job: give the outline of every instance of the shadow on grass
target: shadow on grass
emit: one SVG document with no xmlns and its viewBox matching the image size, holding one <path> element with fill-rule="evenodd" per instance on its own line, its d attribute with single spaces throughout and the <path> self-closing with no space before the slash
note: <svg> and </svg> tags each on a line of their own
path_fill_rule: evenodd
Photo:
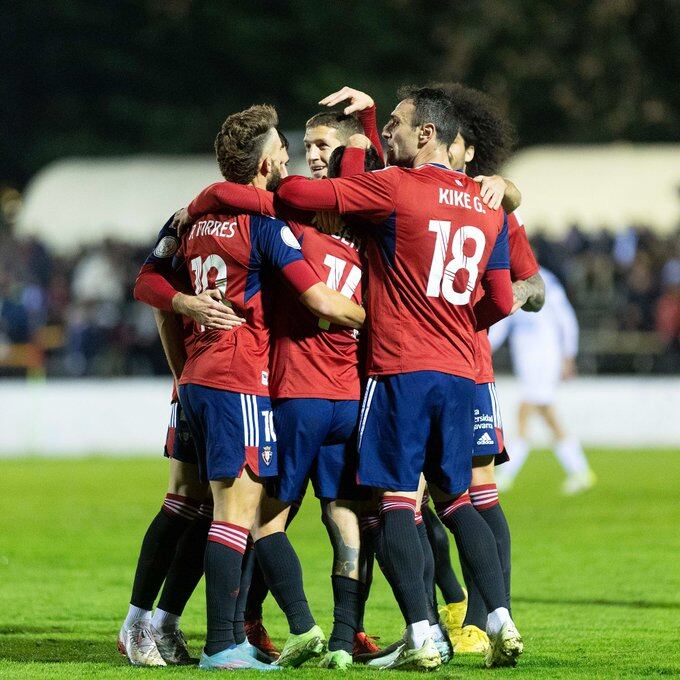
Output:
<svg viewBox="0 0 680 680">
<path fill-rule="evenodd" d="M 638 600 L 585 599 L 553 598 L 545 598 L 513 596 L 512 600 L 515 603 L 580 606 L 604 606 L 643 609 L 659 609 L 680 610 L 680 603 L 676 602 L 669 602 Z"/>
</svg>

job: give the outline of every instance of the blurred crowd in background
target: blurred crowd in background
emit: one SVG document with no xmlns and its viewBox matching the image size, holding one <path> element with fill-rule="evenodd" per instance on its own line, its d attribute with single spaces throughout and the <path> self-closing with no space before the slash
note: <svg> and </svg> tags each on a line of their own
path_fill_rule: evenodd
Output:
<svg viewBox="0 0 680 680">
<path fill-rule="evenodd" d="M 55 256 L 39 240 L 18 240 L 6 224 L 0 228 L 0 375 L 96 376 L 151 375 L 168 373 L 151 309 L 133 300 L 132 292 L 136 275 L 148 250 L 109 240 L 68 257 Z M 612 236 L 605 232 L 587 234 L 575 224 L 566 237 L 556 241 L 542 234 L 540 228 L 528 228 L 540 263 L 562 279 L 581 324 L 581 350 L 579 362 L 581 373 L 680 373 L 680 231 L 664 238 L 640 226 L 631 226 Z M 507 369 L 507 357 L 501 354 L 498 367 Z"/>
</svg>

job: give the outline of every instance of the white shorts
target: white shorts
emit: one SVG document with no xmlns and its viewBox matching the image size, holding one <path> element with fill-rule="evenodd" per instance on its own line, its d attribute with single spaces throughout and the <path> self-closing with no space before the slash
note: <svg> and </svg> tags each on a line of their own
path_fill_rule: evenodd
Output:
<svg viewBox="0 0 680 680">
<path fill-rule="evenodd" d="M 515 361 L 515 370 L 520 383 L 520 390 L 522 401 L 532 404 L 541 405 L 548 405 L 554 403 L 557 389 L 561 380 L 562 364 L 561 357 L 556 353 L 543 352 L 541 357 L 533 357 L 527 356 Z"/>
</svg>

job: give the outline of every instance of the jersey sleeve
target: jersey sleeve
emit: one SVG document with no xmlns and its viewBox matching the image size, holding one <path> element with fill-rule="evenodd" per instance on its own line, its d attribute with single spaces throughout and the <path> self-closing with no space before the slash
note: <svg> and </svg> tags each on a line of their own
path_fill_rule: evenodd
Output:
<svg viewBox="0 0 680 680">
<path fill-rule="evenodd" d="M 508 237 L 510 256 L 510 265 L 511 277 L 513 281 L 525 280 L 538 273 L 539 266 L 530 244 L 522 221 L 516 210 L 508 216 Z"/>
<path fill-rule="evenodd" d="M 357 112 L 357 116 L 362 125 L 365 136 L 368 137 L 375 148 L 381 160 L 384 162 L 384 156 L 381 137 L 377 125 L 377 110 L 375 105 L 361 111 Z"/>
<path fill-rule="evenodd" d="M 304 292 L 320 281 L 302 255 L 301 246 L 289 226 L 283 221 L 270 218 L 253 216 L 250 223 L 251 237 L 251 265 L 260 266 L 266 263 L 280 272 L 299 294 Z"/>
<path fill-rule="evenodd" d="M 365 150 L 361 148 L 351 147 L 346 147 L 340 165 L 340 177 L 349 177 L 364 172 L 365 164 Z"/>
<path fill-rule="evenodd" d="M 498 235 L 487 264 L 486 270 L 510 269 L 510 259 L 508 237 L 508 217 L 504 213 L 504 219 L 502 228 Z"/>
<path fill-rule="evenodd" d="M 172 260 L 179 248 L 180 242 L 177 232 L 173 226 L 174 213 L 166 222 L 161 229 L 158 234 L 155 246 L 151 252 L 144 261 L 144 265 L 152 265 L 157 268 L 167 266 L 169 272 L 171 270 Z"/>
<path fill-rule="evenodd" d="M 381 223 L 395 212 L 401 175 L 401 171 L 396 167 L 389 167 L 382 170 L 359 174 L 352 177 L 327 180 L 332 186 L 335 193 L 338 211 L 342 214 L 355 215 L 363 218 L 370 222 Z"/>
<path fill-rule="evenodd" d="M 248 185 L 243 185 L 227 181 L 212 184 L 205 188 L 188 206 L 188 211 L 191 218 L 196 218 L 201 215 L 228 211 L 260 213 L 268 215 L 274 215 L 273 198 L 273 193 Z"/>
<path fill-rule="evenodd" d="M 176 231 L 172 226 L 174 215 L 172 215 L 160 230 L 154 248 L 145 260 L 135 282 L 133 294 L 135 299 L 156 308 L 167 311 L 172 311 L 172 300 L 178 291 L 176 287 L 176 278 L 173 268 L 173 259 L 179 248 L 179 239 Z"/>
</svg>

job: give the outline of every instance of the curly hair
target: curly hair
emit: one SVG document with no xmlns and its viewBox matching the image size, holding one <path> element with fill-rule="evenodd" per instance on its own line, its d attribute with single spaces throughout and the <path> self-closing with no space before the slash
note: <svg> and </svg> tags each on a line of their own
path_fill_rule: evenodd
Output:
<svg viewBox="0 0 680 680">
<path fill-rule="evenodd" d="M 241 184 L 248 184 L 257 174 L 261 156 L 270 131 L 278 125 L 278 118 L 275 108 L 269 105 L 256 105 L 231 115 L 225 120 L 220 129 L 215 140 L 215 150 L 220 172 L 226 180 Z"/>
<path fill-rule="evenodd" d="M 466 173 L 470 176 L 497 174 L 504 161 L 510 156 L 516 142 L 516 135 L 514 127 L 499 111 L 491 97 L 478 90 L 459 83 L 437 83 L 435 86 L 443 90 L 449 98 L 460 122 L 460 133 L 464 140 L 466 146 L 474 145 L 475 149 L 474 158 L 466 166 Z"/>
<path fill-rule="evenodd" d="M 345 114 L 340 111 L 322 111 L 311 117 L 306 123 L 305 127 L 307 129 L 319 126 L 324 126 L 336 129 L 338 132 L 338 137 L 343 140 L 348 140 L 351 135 L 363 133 L 363 128 L 361 123 L 355 115 L 349 115 Z"/>
</svg>

